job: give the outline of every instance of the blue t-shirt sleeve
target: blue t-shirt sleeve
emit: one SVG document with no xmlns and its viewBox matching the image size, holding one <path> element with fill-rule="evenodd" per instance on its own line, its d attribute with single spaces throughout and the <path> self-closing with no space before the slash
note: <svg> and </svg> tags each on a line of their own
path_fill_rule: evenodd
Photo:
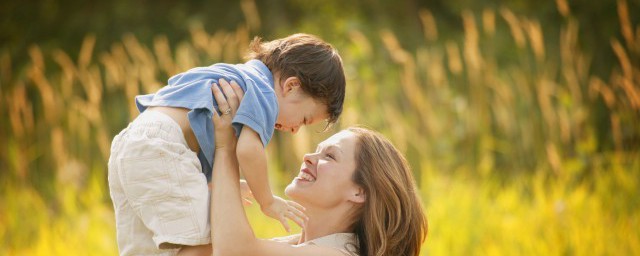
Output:
<svg viewBox="0 0 640 256">
<path fill-rule="evenodd" d="M 233 125 L 238 135 L 243 126 L 247 126 L 258 133 L 264 146 L 266 147 L 273 135 L 275 123 L 277 117 L 278 111 L 277 101 L 272 90 L 261 90 L 259 86 L 255 85 L 251 79 L 246 82 L 246 90 L 237 112 L 233 120 Z"/>
</svg>

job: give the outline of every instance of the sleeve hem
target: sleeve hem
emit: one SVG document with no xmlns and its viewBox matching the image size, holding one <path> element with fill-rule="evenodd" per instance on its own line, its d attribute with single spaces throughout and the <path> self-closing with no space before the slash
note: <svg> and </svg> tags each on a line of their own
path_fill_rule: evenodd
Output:
<svg viewBox="0 0 640 256">
<path fill-rule="evenodd" d="M 266 129 L 263 124 L 261 124 L 249 116 L 242 113 L 237 113 L 236 116 L 233 121 L 234 124 L 238 124 L 245 125 L 252 129 L 259 134 L 260 137 L 264 147 L 266 147 L 270 139 L 271 138 L 266 138 Z"/>
</svg>

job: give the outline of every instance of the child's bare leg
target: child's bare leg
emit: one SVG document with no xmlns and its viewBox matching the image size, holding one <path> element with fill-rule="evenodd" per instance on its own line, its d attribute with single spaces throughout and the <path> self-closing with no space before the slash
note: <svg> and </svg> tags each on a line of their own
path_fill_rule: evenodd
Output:
<svg viewBox="0 0 640 256">
<path fill-rule="evenodd" d="M 213 253 L 211 244 L 206 244 L 208 245 L 190 246 L 185 246 L 180 249 L 178 253 L 178 255 L 183 256 L 205 256 L 203 255 L 211 256 Z"/>
</svg>

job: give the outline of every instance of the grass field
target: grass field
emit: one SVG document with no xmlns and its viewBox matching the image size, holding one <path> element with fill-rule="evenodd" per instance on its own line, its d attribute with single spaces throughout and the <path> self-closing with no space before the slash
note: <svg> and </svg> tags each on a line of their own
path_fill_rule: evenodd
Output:
<svg viewBox="0 0 640 256">
<path fill-rule="evenodd" d="M 631 23 L 626 1 L 617 1 L 622 37 L 609 39 L 617 60 L 610 75 L 602 78 L 592 73 L 590 53 L 580 48 L 579 25 L 558 0 L 559 12 L 565 16 L 557 43 L 544 40 L 550 34 L 534 19 L 517 15 L 507 9 L 487 9 L 482 12 L 462 11 L 464 37 L 457 39 L 441 39 L 435 19 L 428 10 L 419 10 L 424 31 L 416 31 L 427 43 L 414 50 L 405 49 L 392 30 L 382 29 L 368 36 L 357 30 L 344 31 L 344 40 L 335 43 L 345 60 L 348 82 L 345 110 L 338 128 L 361 124 L 384 133 L 406 155 L 414 171 L 429 221 L 429 233 L 422 255 L 640 255 L 640 25 Z M 219 62 L 239 62 L 253 34 L 249 25 L 210 34 L 194 24 L 190 39 L 171 46 L 165 36 L 159 35 L 151 45 L 145 45 L 129 34 L 105 52 L 95 52 L 96 35 L 87 35 L 77 54 L 31 46 L 28 53 L 31 61 L 25 66 L 14 67 L 11 54 L 0 52 L 0 130 L 0 208 L 0 255 L 117 255 L 113 213 L 106 181 L 106 168 L 111 138 L 138 114 L 133 103 L 134 95 L 153 92 L 164 85 L 167 77 L 193 67 Z M 296 173 L 302 155 L 332 133 L 317 133 L 318 127 L 309 127 L 294 135 L 277 135 L 268 147 L 272 186 L 279 192 Z M 255 206 L 247 209 L 257 234 L 263 238 L 285 234 L 279 224 L 261 215 Z"/>
</svg>

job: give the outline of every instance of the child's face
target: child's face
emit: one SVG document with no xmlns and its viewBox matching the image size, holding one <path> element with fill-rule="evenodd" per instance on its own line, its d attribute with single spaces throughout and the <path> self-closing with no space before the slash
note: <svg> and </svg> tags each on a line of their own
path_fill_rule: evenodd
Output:
<svg viewBox="0 0 640 256">
<path fill-rule="evenodd" d="M 287 132 L 296 133 L 301 126 L 306 125 L 310 125 L 318 122 L 327 119 L 327 107 L 323 104 L 318 102 L 311 97 L 307 95 L 300 90 L 294 93 L 289 93 L 279 100 L 279 114 L 276 122 L 275 129 Z"/>
</svg>

